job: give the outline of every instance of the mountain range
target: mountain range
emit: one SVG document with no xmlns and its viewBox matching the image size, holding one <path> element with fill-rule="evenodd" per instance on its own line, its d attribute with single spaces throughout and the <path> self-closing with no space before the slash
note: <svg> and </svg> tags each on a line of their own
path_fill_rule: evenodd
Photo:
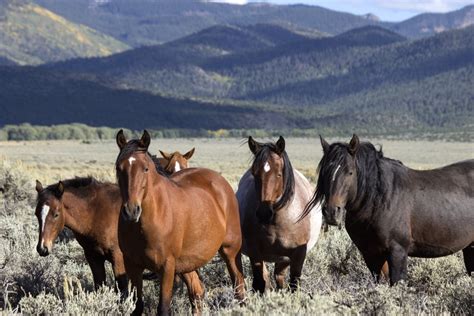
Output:
<svg viewBox="0 0 474 316">
<path fill-rule="evenodd" d="M 38 0 L 38 4 L 56 14 L 69 12 L 72 23 L 88 30 L 97 27 L 85 20 L 73 20 L 71 14 L 83 10 L 83 17 L 106 12 L 111 16 L 128 16 L 130 25 L 137 19 L 158 14 L 157 7 L 182 13 L 186 5 L 193 20 L 198 10 L 205 17 L 230 7 L 227 17 L 240 10 L 242 15 L 252 8 L 254 14 L 265 11 L 286 18 L 285 22 L 268 19 L 268 23 L 251 24 L 251 15 L 238 21 L 246 23 L 216 23 L 172 40 L 178 33 L 185 34 L 192 28 L 186 23 L 174 28 L 175 34 L 165 34 L 171 38 L 161 45 L 159 37 L 151 38 L 137 28 L 132 41 L 127 41 L 114 52 L 101 57 L 77 58 L 63 61 L 59 58 L 35 67 L 11 66 L 19 60 L 0 56 L 0 125 L 28 122 L 34 124 L 53 124 L 79 122 L 95 126 L 106 125 L 111 127 L 208 129 L 257 128 L 273 129 L 312 128 L 334 133 L 357 131 L 382 134 L 391 133 L 438 131 L 472 132 L 474 117 L 474 27 L 452 16 L 467 16 L 470 7 L 446 15 L 450 30 L 439 33 L 435 30 L 402 35 L 411 32 L 433 17 L 421 15 L 398 24 L 405 25 L 405 31 L 394 31 L 394 24 L 380 22 L 376 19 L 340 13 L 316 7 L 309 7 L 319 12 L 331 11 L 334 26 L 315 28 L 301 18 L 299 25 L 287 19 L 301 6 L 276 6 L 264 4 L 243 6 L 185 1 L 174 6 L 168 1 L 138 1 L 135 8 L 125 6 L 129 1 L 114 0 L 105 2 Z M 103 29 L 99 31 L 110 42 L 100 39 L 108 47 L 121 38 Z M 21 0 L 22 5 L 28 8 L 33 4 Z M 365 19 L 365 24 L 350 24 Z M 130 46 L 139 46 L 133 49 L 122 50 Z M 149 9 L 147 14 L 143 13 L 145 6 Z"/>
</svg>

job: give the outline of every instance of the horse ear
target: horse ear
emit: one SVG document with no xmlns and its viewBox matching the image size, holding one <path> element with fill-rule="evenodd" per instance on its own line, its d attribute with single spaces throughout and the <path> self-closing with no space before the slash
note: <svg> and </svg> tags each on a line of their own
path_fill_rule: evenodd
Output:
<svg viewBox="0 0 474 316">
<path fill-rule="evenodd" d="M 36 180 L 36 191 L 39 193 L 43 191 L 43 187 L 42 183 L 38 180 Z"/>
<path fill-rule="evenodd" d="M 196 148 L 192 148 L 192 149 L 183 155 L 183 157 L 187 160 L 188 160 L 193 156 L 195 149 Z"/>
<path fill-rule="evenodd" d="M 127 143 L 127 141 L 124 134 L 123 129 L 122 129 L 117 133 L 116 138 L 116 142 L 118 146 L 120 149 L 121 151 L 124 148 Z"/>
<path fill-rule="evenodd" d="M 360 143 L 358 136 L 355 134 L 353 134 L 353 136 L 349 144 L 349 151 L 351 155 L 354 155 L 357 151 L 359 147 Z"/>
<path fill-rule="evenodd" d="M 56 198 L 60 199 L 62 196 L 64 192 L 64 186 L 62 182 L 63 181 L 59 181 L 54 191 L 54 196 L 55 194 Z"/>
<path fill-rule="evenodd" d="M 139 139 L 139 143 L 140 147 L 148 149 L 149 145 L 150 145 L 151 137 L 148 131 L 146 130 L 145 129 L 140 140 Z"/>
<path fill-rule="evenodd" d="M 172 156 L 171 154 L 164 152 L 160 150 L 159 151 L 163 158 L 167 160 L 171 160 Z"/>
<path fill-rule="evenodd" d="M 276 143 L 277 152 L 280 156 L 285 150 L 285 141 L 283 137 L 281 135 Z"/>
<path fill-rule="evenodd" d="M 249 148 L 254 155 L 255 155 L 260 151 L 261 145 L 257 142 L 250 136 L 249 135 L 248 142 Z"/>
<path fill-rule="evenodd" d="M 323 149 L 323 153 L 326 154 L 329 150 L 330 145 L 329 144 L 320 134 L 319 137 L 320 135 L 320 139 L 321 145 Z"/>
</svg>

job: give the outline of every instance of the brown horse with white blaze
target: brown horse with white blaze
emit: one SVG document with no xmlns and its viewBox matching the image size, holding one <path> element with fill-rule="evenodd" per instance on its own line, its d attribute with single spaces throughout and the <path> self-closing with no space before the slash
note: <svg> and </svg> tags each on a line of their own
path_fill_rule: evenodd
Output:
<svg viewBox="0 0 474 316">
<path fill-rule="evenodd" d="M 204 290 L 196 270 L 211 260 L 218 250 L 227 265 L 235 291 L 236 299 L 243 300 L 245 290 L 240 251 L 242 245 L 238 204 L 232 188 L 222 176 L 211 170 L 200 168 L 188 168 L 177 173 L 170 178 L 157 172 L 153 166 L 153 162 L 148 150 L 150 143 L 150 134 L 145 130 L 140 140 L 127 141 L 121 129 L 116 138 L 120 151 L 116 161 L 116 173 L 122 197 L 122 218 L 119 223 L 119 241 L 124 257 L 127 274 L 136 290 L 138 298 L 135 313 L 143 312 L 142 291 L 142 273 L 145 268 L 158 273 L 161 279 L 160 302 L 158 308 L 158 314 L 169 314 L 175 273 L 182 274 L 184 278 L 189 280 L 191 285 L 188 290 L 193 310 L 198 313 Z"/>
<path fill-rule="evenodd" d="M 92 178 L 76 178 L 58 182 L 45 188 L 37 179 L 36 190 L 38 194 L 36 209 L 35 213 L 39 224 L 39 234 L 37 250 L 41 256 L 46 256 L 51 253 L 54 241 L 65 226 L 73 232 L 76 239 L 83 249 L 87 261 L 91 269 L 96 289 L 105 283 L 106 279 L 105 266 L 105 261 L 111 262 L 116 283 L 123 296 L 127 294 L 127 281 L 122 253 L 119 246 L 117 232 L 121 203 L 120 191 L 115 184 L 99 182 Z"/>
<path fill-rule="evenodd" d="M 248 140 L 249 148 L 254 155 L 254 159 L 251 167 L 242 177 L 236 194 L 239 202 L 241 215 L 241 224 L 244 240 L 242 250 L 250 258 L 253 275 L 253 289 L 262 293 L 271 286 L 265 262 L 275 262 L 274 276 L 278 289 L 284 289 L 286 274 L 290 269 L 290 289 L 295 290 L 298 285 L 306 255 L 313 247 L 318 239 L 321 228 L 322 220 L 321 207 L 316 205 L 309 216 L 300 221 L 298 220 L 306 205 L 311 198 L 312 188 L 308 180 L 292 166 L 285 150 L 285 142 L 281 135 L 277 143 L 258 143 L 250 136 Z"/>
<path fill-rule="evenodd" d="M 172 153 L 168 153 L 161 150 L 159 151 L 162 157 L 158 158 L 157 159 L 161 166 L 162 166 L 166 173 L 172 174 L 181 170 L 188 168 L 188 162 L 194 154 L 195 148 L 193 148 L 184 154 L 181 154 L 178 150 Z"/>
</svg>

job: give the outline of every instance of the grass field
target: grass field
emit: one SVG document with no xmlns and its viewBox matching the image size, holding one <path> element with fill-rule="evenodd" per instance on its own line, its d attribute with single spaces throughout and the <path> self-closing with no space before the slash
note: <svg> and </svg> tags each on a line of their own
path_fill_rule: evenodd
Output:
<svg viewBox="0 0 474 316">
<path fill-rule="evenodd" d="M 39 313 L 43 311 L 53 313 L 65 312 L 70 313 L 129 313 L 133 307 L 131 299 L 121 303 L 112 289 L 106 287 L 98 293 L 91 292 L 93 286 L 91 273 L 83 257 L 82 250 L 76 241 L 58 242 L 50 256 L 42 258 L 36 253 L 37 221 L 34 215 L 34 180 L 39 179 L 44 185 L 75 176 L 92 175 L 102 180 L 115 181 L 113 164 L 119 151 L 114 141 L 85 143 L 78 141 L 40 141 L 36 142 L 0 142 L 0 186 L 4 192 L 0 194 L 0 309 L 11 312 Z M 304 269 L 301 290 L 296 293 L 270 293 L 263 297 L 249 293 L 245 306 L 239 306 L 231 298 L 232 291 L 222 262 L 215 260 L 202 269 L 201 273 L 207 290 L 205 312 L 226 314 L 243 313 L 263 314 L 390 313 L 437 313 L 471 314 L 474 309 L 474 280 L 465 274 L 461 254 L 437 259 L 409 259 L 409 280 L 391 288 L 385 283 L 377 285 L 373 283 L 366 267 L 344 230 L 331 229 L 319 241 L 314 251 L 308 256 Z M 150 152 L 179 150 L 184 152 L 195 146 L 197 151 L 191 161 L 191 166 L 206 167 L 222 172 L 235 189 L 240 177 L 249 166 L 251 157 L 247 145 L 240 139 L 154 139 L 151 145 Z M 383 144 L 385 155 L 402 161 L 411 168 L 422 169 L 433 168 L 464 159 L 474 159 L 474 147 L 471 143 L 370 140 L 376 144 Z M 322 155 L 318 139 L 291 138 L 286 140 L 288 153 L 294 167 L 300 170 L 315 184 L 315 168 Z M 146 312 L 153 312 L 158 302 L 158 283 L 147 282 L 145 288 Z M 173 310 L 180 314 L 189 312 L 186 290 L 178 287 L 175 292 Z M 251 276 L 247 259 L 245 259 L 246 282 L 251 285 Z M 111 274 L 109 270 L 109 284 L 112 285 Z"/>
</svg>

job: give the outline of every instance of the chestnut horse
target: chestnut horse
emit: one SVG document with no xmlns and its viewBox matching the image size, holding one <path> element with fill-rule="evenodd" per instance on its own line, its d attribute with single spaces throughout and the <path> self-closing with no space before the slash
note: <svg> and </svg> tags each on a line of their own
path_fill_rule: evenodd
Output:
<svg viewBox="0 0 474 316">
<path fill-rule="evenodd" d="M 137 303 L 134 313 L 140 314 L 143 310 L 142 291 L 142 273 L 145 268 L 160 274 L 160 300 L 158 308 L 158 314 L 168 314 L 172 297 L 172 291 L 175 273 L 180 273 L 192 285 L 188 290 L 194 313 L 199 311 L 204 290 L 196 270 L 208 262 L 218 250 L 226 263 L 235 291 L 236 298 L 242 300 L 245 292 L 240 250 L 241 246 L 240 220 L 237 200 L 231 187 L 222 176 L 211 170 L 200 168 L 188 168 L 177 173 L 170 178 L 156 171 L 151 156 L 148 152 L 150 141 L 150 134 L 145 130 L 140 140 L 127 141 L 121 129 L 116 138 L 120 151 L 116 161 L 116 173 L 122 197 L 123 206 L 121 212 L 122 218 L 119 222 L 119 241 L 124 257 L 127 274 L 137 291 Z"/>
<path fill-rule="evenodd" d="M 278 289 L 284 288 L 285 279 L 288 268 L 290 269 L 290 289 L 295 290 L 298 285 L 302 269 L 307 252 L 312 249 L 318 239 L 322 223 L 322 217 L 320 205 L 315 205 L 310 215 L 299 222 L 299 218 L 312 195 L 312 188 L 309 182 L 300 172 L 293 168 L 285 150 L 285 142 L 282 136 L 276 143 L 259 143 L 249 137 L 248 144 L 254 156 L 253 164 L 240 181 L 237 193 L 240 208 L 243 237 L 242 252 L 250 257 L 253 274 L 253 289 L 262 293 L 270 287 L 270 283 L 264 261 L 275 262 L 274 276 Z"/>
<path fill-rule="evenodd" d="M 388 261 L 391 285 L 407 277 L 407 256 L 429 258 L 446 256 L 462 250 L 466 268 L 470 275 L 474 270 L 474 160 L 468 160 L 456 163 L 437 169 L 421 171 L 411 169 L 405 166 L 399 161 L 384 157 L 381 150 L 377 151 L 370 142 L 360 143 L 359 138 L 354 134 L 350 143 L 334 143 L 330 145 L 321 137 L 321 142 L 324 154 L 319 164 L 319 176 L 317 188 L 312 200 L 304 214 L 308 214 L 312 205 L 323 202 L 323 214 L 328 224 L 339 225 L 345 216 L 345 227 L 350 237 L 361 252 L 370 271 L 377 276 L 384 262 Z"/>
<path fill-rule="evenodd" d="M 119 247 L 117 232 L 121 203 L 121 196 L 117 185 L 109 183 L 101 183 L 92 178 L 75 178 L 54 184 L 44 188 L 37 179 L 36 188 L 38 195 L 35 215 L 36 214 L 39 225 L 39 236 L 37 250 L 42 257 L 51 253 L 54 241 L 65 226 L 71 229 L 78 243 L 82 246 L 87 261 L 91 269 L 96 289 L 105 283 L 106 277 L 104 263 L 108 260 L 112 265 L 113 271 L 117 285 L 122 294 L 126 296 L 127 281 L 122 253 Z"/>
<path fill-rule="evenodd" d="M 188 168 L 188 162 L 193 155 L 196 148 L 192 148 L 192 149 L 183 155 L 178 151 L 171 153 L 167 153 L 163 151 L 159 151 L 162 157 L 158 158 L 157 159 L 161 166 L 162 166 L 166 173 L 172 174 L 181 170 Z"/>
</svg>

